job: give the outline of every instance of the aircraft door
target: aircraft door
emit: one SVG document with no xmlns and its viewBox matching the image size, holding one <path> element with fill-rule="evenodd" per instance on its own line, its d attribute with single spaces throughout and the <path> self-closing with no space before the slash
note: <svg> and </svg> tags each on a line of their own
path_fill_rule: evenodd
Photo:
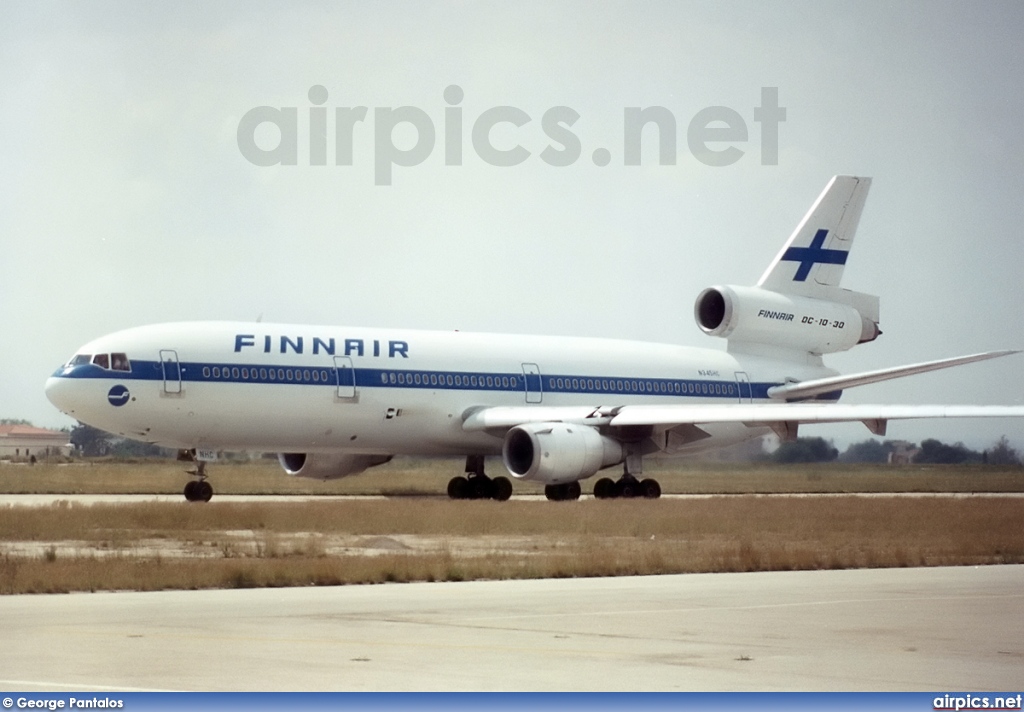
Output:
<svg viewBox="0 0 1024 712">
<path fill-rule="evenodd" d="M 538 365 L 533 363 L 523 363 L 522 365 L 525 381 L 525 397 L 526 403 L 542 403 L 542 382 L 540 370 Z"/>
<path fill-rule="evenodd" d="M 163 380 L 163 392 L 166 394 L 181 394 L 182 390 L 181 371 L 176 350 L 159 350 Z"/>
<path fill-rule="evenodd" d="M 739 395 L 739 403 L 752 403 L 752 390 L 748 374 L 745 372 L 735 372 Z"/>
<path fill-rule="evenodd" d="M 334 361 L 335 365 L 337 389 L 336 394 L 338 399 L 354 399 L 356 396 L 356 382 L 354 366 L 350 357 L 344 356 L 335 356 Z"/>
</svg>

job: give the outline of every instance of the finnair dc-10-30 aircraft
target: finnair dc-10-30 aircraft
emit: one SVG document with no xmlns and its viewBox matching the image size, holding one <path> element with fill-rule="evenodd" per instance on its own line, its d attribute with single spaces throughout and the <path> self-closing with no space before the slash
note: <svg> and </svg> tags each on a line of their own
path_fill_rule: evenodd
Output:
<svg viewBox="0 0 1024 712">
<path fill-rule="evenodd" d="M 216 451 L 253 450 L 279 453 L 280 464 L 288 475 L 327 479 L 356 474 L 399 455 L 466 456 L 466 474 L 453 477 L 447 491 L 452 498 L 510 498 L 512 481 L 484 474 L 485 457 L 500 456 L 512 477 L 544 483 L 549 500 L 580 498 L 582 481 L 607 468 L 622 465 L 622 476 L 596 480 L 595 497 L 660 497 L 660 484 L 642 475 L 643 458 L 677 456 L 774 432 L 784 439 L 796 438 L 799 424 L 860 421 L 874 434 L 884 435 L 889 419 L 1024 416 L 1024 406 L 838 405 L 841 390 L 1015 353 L 996 351 L 848 375 L 826 368 L 821 358 L 879 337 L 879 298 L 839 287 L 871 179 L 838 175 L 831 180 L 755 286 L 711 286 L 700 293 L 693 308 L 698 326 L 708 335 L 727 339 L 726 351 L 607 339 L 229 322 L 172 323 L 128 329 L 88 342 L 46 381 L 46 396 L 62 411 L 84 423 L 127 437 L 186 451 L 200 462 L 184 491 L 188 501 L 209 501 L 213 491 L 204 466 Z"/>
</svg>

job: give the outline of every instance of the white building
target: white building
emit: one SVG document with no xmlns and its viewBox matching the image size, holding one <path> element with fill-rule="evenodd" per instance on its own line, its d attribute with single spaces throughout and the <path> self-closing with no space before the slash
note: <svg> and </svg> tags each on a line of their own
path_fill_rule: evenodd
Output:
<svg viewBox="0 0 1024 712">
<path fill-rule="evenodd" d="M 70 435 L 66 432 L 48 430 L 26 425 L 0 425 L 0 459 L 26 459 L 32 456 L 39 458 L 49 455 L 68 455 L 72 447 L 69 441 Z"/>
</svg>

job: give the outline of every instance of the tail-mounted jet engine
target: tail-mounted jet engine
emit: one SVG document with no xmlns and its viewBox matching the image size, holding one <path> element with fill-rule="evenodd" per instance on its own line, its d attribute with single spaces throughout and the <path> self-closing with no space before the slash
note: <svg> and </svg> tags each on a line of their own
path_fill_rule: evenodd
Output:
<svg viewBox="0 0 1024 712">
<path fill-rule="evenodd" d="M 726 338 L 733 342 L 770 345 L 817 354 L 833 353 L 847 350 L 858 344 L 872 341 L 879 336 L 877 298 L 845 290 L 836 290 L 835 297 L 847 300 L 850 304 L 778 293 L 764 288 L 731 286 L 710 286 L 698 296 L 693 310 L 699 327 L 708 335 Z"/>
</svg>

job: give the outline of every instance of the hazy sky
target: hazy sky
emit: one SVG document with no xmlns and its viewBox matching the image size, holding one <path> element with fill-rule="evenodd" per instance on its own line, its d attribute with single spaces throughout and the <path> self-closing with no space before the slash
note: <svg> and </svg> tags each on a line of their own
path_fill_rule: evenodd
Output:
<svg viewBox="0 0 1024 712">
<path fill-rule="evenodd" d="M 231 319 L 602 336 L 725 348 L 694 325 L 691 305 L 702 288 L 717 283 L 753 284 L 830 177 L 841 172 L 875 178 L 843 286 L 881 296 L 883 337 L 826 362 L 848 372 L 1024 344 L 1021 299 L 1024 210 L 1024 3 L 754 2 L 76 3 L 13 1 L 0 5 L 0 301 L 0 417 L 22 417 L 50 427 L 71 423 L 44 399 L 42 383 L 83 342 L 121 328 L 170 320 Z M 1024 404 L 1024 355 L 850 391 L 849 402 Z M 436 128 L 436 143 L 420 165 L 393 168 L 391 186 L 375 185 L 375 152 L 392 138 L 375 133 L 386 107 L 417 106 Z M 256 106 L 296 107 L 297 165 L 256 166 L 244 158 L 237 139 L 241 118 Z M 733 165 L 712 168 L 694 157 L 686 139 L 691 118 L 707 106 L 727 106 L 741 116 L 749 135 Z M 659 165 L 655 127 L 644 133 L 643 166 L 624 165 L 624 108 L 664 106 L 676 120 L 676 165 Z M 1003 433 L 1024 446 L 1024 422 L 891 423 L 889 436 L 916 440 L 930 435 L 984 447 Z M 484 111 L 514 106 L 531 119 L 523 125 L 499 124 L 490 135 L 496 149 L 522 146 L 530 156 L 512 168 L 489 165 L 475 150 L 471 130 Z M 559 105 L 574 109 L 581 156 L 568 167 L 543 161 L 544 148 L 564 149 L 542 126 L 544 112 Z M 778 126 L 778 165 L 762 165 L 762 125 L 754 120 L 763 87 L 776 87 L 787 119 Z M 335 107 L 368 107 L 365 121 L 355 124 L 351 165 L 335 165 Z M 310 165 L 310 88 L 324 86 L 327 130 L 326 165 Z M 461 87 L 462 140 L 446 135 L 445 88 Z M 803 429 L 845 442 L 869 436 L 861 425 Z M 392 135 L 399 150 L 413 149 L 418 133 L 403 124 Z M 276 146 L 277 130 L 264 123 L 253 139 L 262 150 Z M 462 165 L 446 165 L 446 144 L 462 145 Z M 598 167 L 591 156 L 606 148 L 611 162 Z"/>
</svg>

